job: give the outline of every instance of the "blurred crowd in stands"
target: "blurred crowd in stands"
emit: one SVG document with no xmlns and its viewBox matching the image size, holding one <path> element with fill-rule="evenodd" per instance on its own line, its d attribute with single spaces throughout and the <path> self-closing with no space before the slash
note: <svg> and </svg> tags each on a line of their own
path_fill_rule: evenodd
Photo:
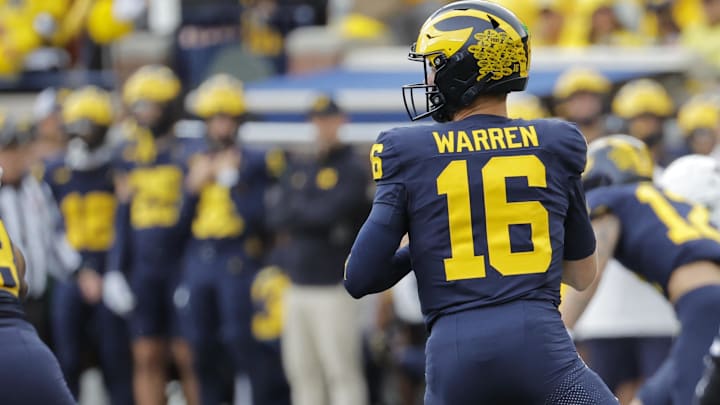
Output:
<svg viewBox="0 0 720 405">
<path fill-rule="evenodd" d="M 244 97 L 243 84 L 284 74 L 297 75 L 338 66 L 347 52 L 361 48 L 411 45 L 423 20 L 446 1 L 407 0 L 0 0 L 0 91 L 33 92 L 32 116 L 24 119 L 0 113 L 0 164 L 5 170 L 2 187 L 8 191 L 44 162 L 68 153 L 69 126 L 77 118 L 97 120 L 93 108 L 72 113 L 65 110 L 68 94 L 89 83 L 111 90 L 113 107 L 101 120 L 109 144 L 124 144 L 128 123 L 142 121 L 142 110 L 155 103 L 173 124 L 180 118 L 192 118 L 234 133 L 253 118 L 252 106 Z M 554 84 L 552 93 L 539 98 L 528 93 L 511 95 L 509 116 L 530 119 L 557 116 L 576 123 L 589 141 L 621 131 L 643 140 L 652 150 L 658 170 L 680 156 L 695 153 L 720 157 L 720 99 L 716 90 L 720 71 L 720 0 L 496 0 L 515 11 L 530 28 L 534 53 L 547 46 L 574 49 L 607 46 L 609 60 L 615 47 L 664 47 L 690 49 L 707 62 L 700 75 L 673 74 L 615 84 L 592 66 L 567 66 Z M 350 121 L 338 100 L 319 98 L 306 118 L 318 135 L 308 148 L 292 147 L 298 155 L 284 154 L 289 164 L 267 179 L 267 188 L 280 184 L 284 194 L 277 194 L 263 221 L 277 215 L 273 237 L 282 242 L 301 240 L 316 231 L 328 239 L 318 243 L 340 243 L 341 248 L 306 252 L 304 260 L 331 268 L 319 283 L 290 271 L 294 264 L 276 260 L 279 253 L 269 248 L 253 267 L 275 268 L 271 276 L 290 274 L 264 289 L 251 290 L 262 308 L 251 315 L 279 341 L 278 313 L 294 313 L 293 321 L 310 318 L 304 326 L 295 321 L 293 327 L 312 331 L 324 328 L 355 332 L 363 356 L 353 373 L 331 361 L 311 370 L 324 369 L 318 385 L 326 384 L 329 397 L 349 395 L 354 403 L 397 404 L 418 404 L 423 392 L 425 332 L 413 278 L 406 278 L 390 292 L 364 301 L 357 315 L 330 322 L 328 313 L 300 308 L 334 307 L 347 313 L 357 310 L 332 288 L 327 290 L 329 303 L 312 304 L 322 293 L 294 294 L 293 312 L 282 307 L 283 290 L 297 284 L 339 287 L 343 261 L 357 223 L 343 224 L 348 215 L 327 195 L 345 195 L 342 170 L 359 171 L 352 154 L 367 156 L 373 135 L 352 148 L 339 142 L 338 130 Z M 296 364 L 307 359 L 301 349 L 281 354 L 274 345 L 268 357 L 284 361 L 270 371 L 289 396 L 283 372 L 287 374 L 291 391 L 318 375 Z M 56 287 L 38 281 L 27 302 L 28 312 L 42 336 L 58 353 L 49 321 L 49 291 Z M 196 169 L 217 183 L 242 181 L 213 166 L 213 159 L 195 160 L 184 159 L 184 176 Z M 136 95 L 127 79 L 134 72 L 163 71 L 159 85 L 138 86 Z M 363 161 L 366 172 L 356 175 L 368 184 L 369 192 L 354 190 L 355 214 L 364 214 L 371 191 L 368 164 Z M 209 110 L 198 111 L 197 95 L 202 82 L 221 95 L 206 100 Z M 639 322 L 636 330 L 609 333 L 616 338 L 648 334 Z M 672 319 L 657 336 L 670 339 L 677 329 Z M 153 137 L 139 136 L 128 139 L 154 149 Z M 196 347 L 192 331 L 186 334 L 196 358 L 207 347 Z M 640 380 L 655 371 L 647 366 L 628 379 Z M 152 353 L 133 352 L 136 368 Z M 228 166 L 241 165 L 230 153 L 219 161 Z M 230 116 L 234 121 L 209 124 L 214 115 Z M 139 70 L 138 66 L 158 62 L 170 67 Z M 311 207 L 330 216 L 302 217 Z M 195 138 L 203 140 L 211 130 L 199 126 Z M 203 365 L 193 364 L 203 386 Z M 578 341 L 598 337 L 578 331 Z M 332 347 L 327 339 L 318 338 L 317 346 Z M 173 139 L 172 124 L 161 135 Z M 340 153 L 330 160 L 327 149 Z M 48 172 L 45 180 L 60 181 Z M 181 255 L 181 247 L 167 255 Z M 352 340 L 338 332 L 337 339 Z M 356 394 L 359 385 L 368 392 Z M 207 259 L 204 249 L 197 257 Z"/>
<path fill-rule="evenodd" d="M 173 66 L 185 84 L 193 87 L 214 70 L 243 62 L 242 79 L 249 80 L 285 72 L 296 73 L 335 65 L 343 52 L 360 46 L 405 45 L 412 43 L 418 27 L 431 12 L 447 1 L 431 0 L 319 0 L 311 1 L 289 0 L 53 0 L 1 0 L 0 8 L 0 80 L 11 81 L 23 72 L 44 72 L 68 69 L 107 70 L 119 62 L 112 52 L 123 54 L 118 43 L 146 32 L 168 37 Z M 703 55 L 716 66 L 720 66 L 720 0 L 497 0 L 515 12 L 529 25 L 533 46 L 584 47 L 593 45 L 636 46 L 658 45 L 685 46 Z"/>
</svg>

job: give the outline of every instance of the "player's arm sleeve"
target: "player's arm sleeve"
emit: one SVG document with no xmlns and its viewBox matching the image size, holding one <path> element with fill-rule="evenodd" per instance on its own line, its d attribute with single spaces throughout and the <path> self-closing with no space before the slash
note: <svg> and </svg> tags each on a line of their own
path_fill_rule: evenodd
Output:
<svg viewBox="0 0 720 405">
<path fill-rule="evenodd" d="M 564 260 L 579 260 L 587 257 L 595 253 L 596 241 L 589 215 L 589 211 L 580 179 L 580 177 L 570 179 L 571 185 L 569 192 L 569 205 L 565 221 L 564 256 Z"/>
<path fill-rule="evenodd" d="M 559 134 L 557 142 L 553 142 L 550 146 L 559 159 L 563 162 L 569 172 L 570 176 L 580 176 L 585 169 L 587 161 L 587 142 L 584 136 L 574 124 L 558 120 L 560 127 L 554 128 Z"/>
<path fill-rule="evenodd" d="M 407 230 L 407 220 L 405 210 L 405 204 L 406 196 L 404 187 L 398 183 L 391 185 L 378 185 L 372 209 L 366 221 L 357 235 L 346 264 L 344 284 L 347 291 L 355 298 L 359 298 L 365 295 L 383 291 L 393 286 L 411 270 L 409 247 L 397 249 L 398 244 Z"/>
<path fill-rule="evenodd" d="M 129 268 L 129 261 L 131 246 L 130 239 L 132 235 L 130 219 L 130 201 L 120 201 L 117 205 L 115 214 L 114 225 L 115 237 L 107 255 L 107 267 L 108 271 L 116 271 L 127 272 Z"/>
<path fill-rule="evenodd" d="M 256 164 L 252 169 L 240 170 L 237 184 L 229 185 L 231 198 L 237 213 L 248 222 L 263 226 L 265 216 L 264 193 L 271 183 L 272 179 L 266 171 L 263 164 Z"/>
</svg>

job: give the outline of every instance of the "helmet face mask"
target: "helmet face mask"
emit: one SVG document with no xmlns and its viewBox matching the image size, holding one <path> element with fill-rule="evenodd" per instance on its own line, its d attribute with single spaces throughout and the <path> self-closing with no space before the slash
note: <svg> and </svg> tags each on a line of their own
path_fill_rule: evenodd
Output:
<svg viewBox="0 0 720 405">
<path fill-rule="evenodd" d="M 439 51 L 433 52 L 426 54 L 419 54 L 415 52 L 415 45 L 414 44 L 408 58 L 413 61 L 422 62 L 424 71 L 424 82 L 411 84 L 402 86 L 403 95 L 403 99 L 407 113 L 412 120 L 417 120 L 425 118 L 432 115 L 439 122 L 447 121 L 447 119 L 442 119 L 440 110 L 445 106 L 445 99 L 435 83 L 438 71 L 445 67 L 446 63 L 446 59 L 443 53 Z M 416 102 L 416 97 L 420 100 L 424 99 L 424 110 L 420 110 Z M 414 95 L 420 91 L 422 95 Z"/>
<path fill-rule="evenodd" d="M 476 0 L 455 2 L 441 8 L 428 18 L 420 30 L 419 35 L 409 54 L 409 60 L 423 63 L 425 77 L 423 82 L 403 86 L 403 99 L 409 116 L 412 121 L 431 116 L 438 122 L 450 121 L 457 111 L 470 105 L 478 97 L 484 95 L 503 95 L 509 92 L 524 90 L 527 83 L 530 54 L 529 37 L 526 27 L 516 16 L 503 7 L 491 2 Z"/>
<path fill-rule="evenodd" d="M 65 131 L 71 139 L 80 139 L 86 145 L 89 150 L 93 150 L 98 148 L 104 144 L 108 128 L 107 126 L 95 123 L 88 119 L 82 119 L 66 124 L 65 127 Z"/>
</svg>

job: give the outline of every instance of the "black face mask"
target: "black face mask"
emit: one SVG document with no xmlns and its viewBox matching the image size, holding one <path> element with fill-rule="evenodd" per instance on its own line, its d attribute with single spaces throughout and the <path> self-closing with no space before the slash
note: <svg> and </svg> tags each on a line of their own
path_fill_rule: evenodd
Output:
<svg viewBox="0 0 720 405">
<path fill-rule="evenodd" d="M 172 129 L 176 121 L 174 114 L 168 111 L 168 107 L 164 107 L 162 115 L 159 119 L 148 128 L 155 138 L 160 137 L 165 135 L 169 133 Z"/>
<path fill-rule="evenodd" d="M 65 126 L 66 133 L 72 138 L 77 138 L 83 141 L 89 150 L 95 150 L 104 144 L 108 128 L 107 126 L 95 124 L 88 120 L 84 119 Z"/>
<path fill-rule="evenodd" d="M 138 123 L 150 131 L 154 137 L 161 137 L 169 133 L 172 129 L 177 120 L 178 114 L 176 102 L 172 101 L 165 104 L 159 104 L 160 112 L 159 116 L 155 121 L 148 123 L 138 119 Z M 144 108 L 144 105 L 151 102 L 146 101 L 140 101 L 132 107 L 139 109 Z"/>
<path fill-rule="evenodd" d="M 237 144 L 233 137 L 224 137 L 221 139 L 213 139 L 208 136 L 206 137 L 209 147 L 210 152 L 218 152 L 232 147 Z"/>
<path fill-rule="evenodd" d="M 658 131 L 650 134 L 641 140 L 645 143 L 648 148 L 652 148 L 658 145 L 662 142 L 664 137 L 662 132 Z"/>
</svg>

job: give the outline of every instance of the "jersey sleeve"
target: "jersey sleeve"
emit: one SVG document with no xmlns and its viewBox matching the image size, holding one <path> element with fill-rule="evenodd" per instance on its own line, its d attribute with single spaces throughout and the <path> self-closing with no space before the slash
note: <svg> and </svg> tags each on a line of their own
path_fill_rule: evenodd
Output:
<svg viewBox="0 0 720 405">
<path fill-rule="evenodd" d="M 612 187 L 601 187 L 592 190 L 587 193 L 587 201 L 588 209 L 591 219 L 597 218 L 605 214 L 613 211 L 613 207 L 615 204 L 619 194 Z"/>
<path fill-rule="evenodd" d="M 550 130 L 556 133 L 551 144 L 551 147 L 553 151 L 569 170 L 571 176 L 580 176 L 586 167 L 587 153 L 587 142 L 584 136 L 575 125 L 564 121 L 554 120 L 554 125 Z"/>
<path fill-rule="evenodd" d="M 371 148 L 370 155 L 370 160 L 373 178 L 378 185 L 387 184 L 401 183 L 401 158 L 400 149 L 397 144 L 397 130 L 389 130 L 381 133 Z"/>
<path fill-rule="evenodd" d="M 569 195 L 569 203 L 567 215 L 565 221 L 564 256 L 564 260 L 579 260 L 588 257 L 595 251 L 596 245 L 596 240 L 590 219 L 589 212 L 581 182 L 579 178 L 574 180 L 570 188 Z"/>
</svg>

